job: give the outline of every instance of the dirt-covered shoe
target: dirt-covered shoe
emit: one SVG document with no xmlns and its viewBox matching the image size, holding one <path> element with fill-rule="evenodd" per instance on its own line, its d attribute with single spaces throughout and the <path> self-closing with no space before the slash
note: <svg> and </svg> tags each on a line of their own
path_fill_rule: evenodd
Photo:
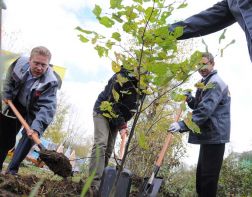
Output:
<svg viewBox="0 0 252 197">
<path fill-rule="evenodd" d="M 10 174 L 9 175 L 17 176 L 18 175 L 16 171 L 11 171 L 7 170 L 5 173 L 6 175 Z"/>
<path fill-rule="evenodd" d="M 92 186 L 89 188 L 89 197 L 99 197 L 99 192 L 97 188 L 98 187 Z"/>
</svg>

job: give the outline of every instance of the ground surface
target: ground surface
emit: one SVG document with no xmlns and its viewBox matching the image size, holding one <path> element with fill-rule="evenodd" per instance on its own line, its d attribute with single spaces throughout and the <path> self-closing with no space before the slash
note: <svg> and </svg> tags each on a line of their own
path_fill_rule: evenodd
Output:
<svg viewBox="0 0 252 197">
<path fill-rule="evenodd" d="M 4 174 L 0 175 L 0 197 L 11 197 L 24 196 L 28 196 L 32 193 L 34 189 L 41 179 L 34 175 L 15 175 L 17 176 L 9 175 L 2 175 Z M 50 196 L 54 197 L 59 196 L 80 196 L 84 183 L 83 181 L 79 181 L 77 182 L 70 179 L 54 180 L 46 179 L 45 178 L 43 182 L 40 186 L 37 192 L 36 196 Z M 136 192 L 132 191 L 130 197 L 136 196 Z M 86 196 L 90 196 L 88 191 Z M 134 178 L 133 184 L 135 184 L 134 181 L 136 181 Z"/>
</svg>

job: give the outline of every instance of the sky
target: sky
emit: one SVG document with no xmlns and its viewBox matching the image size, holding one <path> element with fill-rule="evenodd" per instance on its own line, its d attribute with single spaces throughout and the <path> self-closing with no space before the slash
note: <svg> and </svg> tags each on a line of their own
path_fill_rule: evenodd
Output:
<svg viewBox="0 0 252 197">
<path fill-rule="evenodd" d="M 43 45 L 50 49 L 52 53 L 52 58 L 51 63 L 67 68 L 66 76 L 63 82 L 62 90 L 67 96 L 68 102 L 71 103 L 75 114 L 78 118 L 78 124 L 82 127 L 81 131 L 85 132 L 86 138 L 92 138 L 93 132 L 92 109 L 97 96 L 104 87 L 107 81 L 113 73 L 110 64 L 110 60 L 105 58 L 99 58 L 96 52 L 90 44 L 84 44 L 79 41 L 75 27 L 80 26 L 85 29 L 92 29 L 96 31 L 106 33 L 105 29 L 98 24 L 92 13 L 95 3 L 100 5 L 103 9 L 109 7 L 109 1 L 99 0 L 77 0 L 73 1 L 65 0 L 5 0 L 7 9 L 3 10 L 2 29 L 2 48 L 11 51 L 27 55 L 34 46 Z M 250 117 L 252 109 L 252 91 L 250 78 L 252 74 L 252 66 L 249 58 L 245 35 L 237 23 L 227 28 L 225 43 L 235 39 L 237 42 L 224 51 L 224 57 L 216 56 L 215 63 L 219 74 L 229 86 L 232 98 L 231 111 L 231 141 L 226 149 L 226 155 L 232 150 L 238 152 L 252 150 L 252 133 L 249 127 Z M 197 0 L 188 0 L 188 7 L 182 10 L 174 12 L 174 20 L 181 20 L 207 8 L 217 2 L 217 0 L 209 0 L 205 1 Z M 207 36 L 203 37 L 208 46 L 210 51 L 217 56 L 219 47 L 218 41 L 221 31 Z M 194 145 L 190 145 L 187 161 L 191 164 L 197 163 L 197 156 L 198 146 Z M 200 44 L 202 38 L 194 39 L 198 43 L 198 48 L 203 50 L 204 46 Z"/>
</svg>

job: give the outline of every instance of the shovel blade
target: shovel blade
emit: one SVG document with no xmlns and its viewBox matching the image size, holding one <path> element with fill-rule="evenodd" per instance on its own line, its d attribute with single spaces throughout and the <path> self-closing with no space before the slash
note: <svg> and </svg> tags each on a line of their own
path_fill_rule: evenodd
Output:
<svg viewBox="0 0 252 197">
<path fill-rule="evenodd" d="M 109 197 L 116 179 L 117 174 L 118 172 L 116 168 L 114 167 L 106 167 L 103 172 L 103 173 L 99 190 L 99 196 L 105 197 Z M 115 190 L 115 197 L 128 197 L 130 193 L 130 189 L 132 180 L 132 173 L 131 171 L 127 169 L 123 169 L 121 173 L 120 174 Z"/>
<path fill-rule="evenodd" d="M 103 174 L 101 180 L 101 182 L 99 190 L 99 196 L 105 197 L 109 197 L 110 192 L 112 189 L 116 176 L 116 168 L 114 167 L 110 167 L 108 166 L 104 169 Z"/>
<path fill-rule="evenodd" d="M 159 194 L 158 193 L 163 181 L 163 178 L 159 177 L 155 177 L 150 185 L 148 182 L 149 178 L 145 178 L 143 185 L 140 190 L 139 195 L 138 193 L 138 197 L 155 197 Z"/>
<path fill-rule="evenodd" d="M 131 184 L 132 180 L 132 173 L 131 171 L 127 169 L 123 169 L 123 170 L 120 174 L 116 188 L 116 190 L 115 197 L 128 197 L 130 193 Z"/>
</svg>

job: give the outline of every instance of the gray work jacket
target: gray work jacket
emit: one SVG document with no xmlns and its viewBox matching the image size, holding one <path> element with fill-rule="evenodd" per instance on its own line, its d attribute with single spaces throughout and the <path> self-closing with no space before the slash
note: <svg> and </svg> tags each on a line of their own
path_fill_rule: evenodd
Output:
<svg viewBox="0 0 252 197">
<path fill-rule="evenodd" d="M 57 78 L 55 76 L 51 67 L 48 67 L 48 70 L 40 77 L 35 81 L 31 88 L 27 98 L 27 103 L 25 107 L 24 105 L 25 111 L 25 117 L 28 123 L 33 130 L 35 130 L 41 135 L 45 130 L 51 122 L 53 118 L 56 111 L 56 96 L 58 84 Z M 25 57 L 21 57 L 11 65 L 8 71 L 4 86 L 3 97 L 5 99 L 9 99 L 15 101 L 22 86 L 27 78 L 29 74 L 29 58 Z"/>
<path fill-rule="evenodd" d="M 230 104 L 231 100 L 228 87 L 225 83 L 219 76 L 216 71 L 214 71 L 202 82 L 206 84 L 212 83 L 213 88 L 202 90 L 203 89 L 198 89 L 195 97 L 191 97 L 193 98 L 188 101 L 189 108 L 193 109 L 192 117 L 192 121 L 198 125 L 200 129 L 201 133 L 197 134 L 190 131 L 189 138 L 188 142 L 195 144 L 217 144 L 229 142 L 230 138 Z M 186 126 L 183 121 L 179 123 L 182 128 L 182 132 L 190 130 Z"/>
</svg>

